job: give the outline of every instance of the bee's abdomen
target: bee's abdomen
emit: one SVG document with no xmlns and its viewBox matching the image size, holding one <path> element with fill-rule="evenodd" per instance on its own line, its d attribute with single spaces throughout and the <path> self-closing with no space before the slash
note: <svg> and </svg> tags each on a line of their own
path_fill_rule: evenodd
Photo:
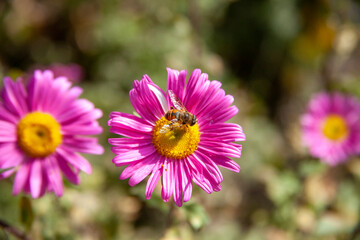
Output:
<svg viewBox="0 0 360 240">
<path fill-rule="evenodd" d="M 184 113 L 184 117 L 183 121 L 184 123 L 188 123 L 190 116 L 191 115 L 187 112 Z"/>
</svg>

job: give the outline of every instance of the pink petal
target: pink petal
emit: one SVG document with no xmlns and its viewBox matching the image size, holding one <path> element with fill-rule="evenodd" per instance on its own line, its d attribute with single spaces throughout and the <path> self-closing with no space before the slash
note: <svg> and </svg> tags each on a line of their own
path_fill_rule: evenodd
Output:
<svg viewBox="0 0 360 240">
<path fill-rule="evenodd" d="M 173 167 L 174 185 L 174 191 L 173 195 L 175 203 L 178 207 L 181 207 L 183 202 L 183 194 L 182 177 L 183 179 L 181 168 L 179 161 L 182 161 L 180 160 L 176 160 L 172 162 Z"/>
<path fill-rule="evenodd" d="M 12 81 L 9 77 L 5 77 L 4 80 L 4 87 L 1 93 L 4 105 L 10 112 L 19 117 L 25 115 L 28 110 L 25 100 L 26 97 L 23 85 L 20 79 L 15 82 Z"/>
<path fill-rule="evenodd" d="M 164 160 L 163 156 L 162 158 L 161 156 L 160 159 L 156 164 L 153 169 L 146 186 L 145 195 L 146 199 L 150 199 L 154 190 L 155 187 L 158 182 L 162 172 L 162 167 Z"/>
<path fill-rule="evenodd" d="M 229 158 L 224 156 L 216 155 L 217 156 L 212 156 L 211 158 L 215 163 L 216 164 L 220 166 L 228 169 L 235 172 L 240 172 L 240 166 L 234 161 Z"/>
<path fill-rule="evenodd" d="M 186 202 L 190 200 L 192 193 L 192 179 L 188 169 L 184 162 L 185 161 L 179 161 L 182 178 L 182 185 L 184 194 L 184 198 L 183 201 Z M 187 161 L 187 159 L 184 160 Z"/>
<path fill-rule="evenodd" d="M 41 159 L 34 159 L 31 166 L 30 177 L 30 188 L 31 194 L 33 198 L 37 198 L 41 196 L 43 181 L 43 173 L 42 168 Z"/>
<path fill-rule="evenodd" d="M 167 68 L 168 74 L 167 91 L 170 90 L 172 90 L 181 101 L 183 102 L 184 98 L 184 91 L 186 80 L 186 78 L 187 72 L 184 70 L 179 73 L 179 71 L 170 69 L 171 68 Z M 168 92 L 167 93 L 167 100 L 170 104 L 171 102 Z"/>
<path fill-rule="evenodd" d="M 17 132 L 16 125 L 7 121 L 1 121 L 0 119 L 0 142 L 13 142 L 17 141 Z"/>
<path fill-rule="evenodd" d="M 9 169 L 1 173 L 0 174 L 0 180 L 3 179 L 4 179 L 12 175 L 16 170 L 16 168 L 13 168 Z"/>
<path fill-rule="evenodd" d="M 203 168 L 207 169 L 208 172 L 214 177 L 215 181 L 217 184 L 222 182 L 223 181 L 223 177 L 220 170 L 219 169 L 216 165 L 210 158 L 206 156 L 206 152 L 204 155 L 199 149 L 194 155 L 194 159 L 195 157 L 198 161 L 198 162 L 202 164 Z"/>
<path fill-rule="evenodd" d="M 153 153 L 153 154 L 148 156 L 140 161 L 135 161 L 125 168 L 120 176 L 120 179 L 123 180 L 128 178 L 134 175 L 138 171 L 143 171 L 139 169 L 145 168 L 146 170 L 147 166 L 147 165 L 151 165 L 154 162 L 159 159 L 159 155 L 157 153 Z"/>
<path fill-rule="evenodd" d="M 64 135 L 94 135 L 102 133 L 103 130 L 101 126 L 99 126 L 98 122 L 92 122 L 86 125 L 78 125 L 74 124 L 63 126 L 62 125 L 61 131 L 62 131 Z"/>
<path fill-rule="evenodd" d="M 240 150 L 234 146 L 228 143 L 217 142 L 211 141 L 203 141 L 199 144 L 198 148 L 207 152 L 211 154 L 217 155 L 220 153 L 225 156 L 227 156 L 236 158 L 240 158 L 241 154 L 241 150 Z"/>
<path fill-rule="evenodd" d="M 117 166 L 121 166 L 136 162 L 144 159 L 156 152 L 156 150 L 153 145 L 149 145 L 140 149 L 130 150 L 129 150 L 118 155 L 113 158 L 113 163 L 117 165 Z"/>
<path fill-rule="evenodd" d="M 134 186 L 141 182 L 141 181 L 151 173 L 154 168 L 156 164 L 159 160 L 159 158 L 158 154 L 156 154 L 151 156 L 145 160 L 137 164 L 141 164 L 142 166 L 136 171 L 134 173 L 129 180 L 129 184 L 130 186 Z"/>
<path fill-rule="evenodd" d="M 75 167 L 83 171 L 88 174 L 91 174 L 92 172 L 92 168 L 88 161 L 83 157 L 80 155 L 75 153 L 63 146 L 62 147 L 58 147 L 56 150 L 56 152 L 61 158 Z"/>
<path fill-rule="evenodd" d="M 43 160 L 44 162 L 45 172 L 47 176 L 47 178 L 51 186 L 55 193 L 58 197 L 62 196 L 63 192 L 63 186 L 62 177 L 60 171 L 60 169 L 57 163 L 56 159 L 53 158 L 55 157 L 50 156 Z"/>
<path fill-rule="evenodd" d="M 90 154 L 103 154 L 104 150 L 102 146 L 98 144 L 98 139 L 96 138 L 91 137 L 73 136 L 64 136 L 63 140 L 63 144 L 67 146 L 67 148 L 68 148 L 75 152 L 78 152 Z"/>
<path fill-rule="evenodd" d="M 13 195 L 17 195 L 20 191 L 24 189 L 25 185 L 27 182 L 28 181 L 31 169 L 31 165 L 29 162 L 25 162 L 25 163 L 21 165 L 17 172 L 15 176 L 13 187 Z"/>
<path fill-rule="evenodd" d="M 24 158 L 24 157 L 23 153 L 19 150 L 17 144 L 15 143 L 2 143 L 4 144 L 0 144 L 0 168 L 8 168 L 17 166 L 21 164 Z"/>
<path fill-rule="evenodd" d="M 172 90 L 182 101 L 183 97 L 183 93 L 185 85 L 186 79 L 186 71 L 185 73 L 185 77 L 181 76 L 183 77 L 179 78 L 179 71 L 168 68 L 167 67 L 168 77 L 167 86 L 167 90 Z M 168 101 L 170 104 L 170 100 L 168 95 L 167 93 Z"/>
<path fill-rule="evenodd" d="M 57 158 L 57 162 L 60 169 L 68 180 L 74 184 L 76 184 L 76 185 L 80 183 L 80 180 L 76 172 L 70 168 L 67 162 L 61 158 Z"/>
<path fill-rule="evenodd" d="M 16 116 L 12 113 L 7 110 L 4 106 L 3 103 L 0 102 L 0 119 L 10 122 L 14 124 L 17 124 L 19 120 L 20 117 Z"/>
<path fill-rule="evenodd" d="M 191 161 L 185 161 L 184 163 L 187 168 L 191 173 L 192 179 L 194 182 L 196 184 L 206 192 L 210 194 L 211 193 L 213 192 L 213 188 L 211 183 L 210 183 L 208 179 L 206 179 L 203 172 L 204 170 L 201 168 L 199 169 L 193 164 L 191 159 L 189 158 L 187 158 Z"/>
<path fill-rule="evenodd" d="M 171 159 L 169 159 L 165 158 L 164 163 L 162 174 L 162 190 L 161 195 L 164 202 L 168 202 L 170 198 L 173 191 L 173 176 L 172 172 L 173 172 L 171 164 Z"/>
<path fill-rule="evenodd" d="M 137 137 L 141 138 L 151 134 L 153 129 L 152 126 L 147 123 L 142 119 L 132 115 L 124 113 L 114 112 L 110 115 L 110 121 L 109 119 L 108 124 L 110 127 L 110 132 L 114 133 L 128 137 Z"/>
</svg>

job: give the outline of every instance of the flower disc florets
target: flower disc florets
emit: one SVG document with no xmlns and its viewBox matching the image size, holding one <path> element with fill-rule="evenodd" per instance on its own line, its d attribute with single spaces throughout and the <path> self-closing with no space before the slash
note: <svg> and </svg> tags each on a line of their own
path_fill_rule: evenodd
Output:
<svg viewBox="0 0 360 240">
<path fill-rule="evenodd" d="M 186 157 L 193 153 L 197 149 L 200 139 L 200 135 L 199 128 L 198 124 L 191 126 L 187 124 L 175 124 L 171 125 L 166 132 L 162 133 L 161 131 L 165 125 L 170 124 L 168 120 L 163 117 L 159 120 L 155 124 L 152 136 L 153 136 L 152 141 L 157 151 L 163 156 L 175 159 L 181 159 Z"/>
<path fill-rule="evenodd" d="M 17 133 L 18 143 L 20 147 L 28 156 L 33 157 L 45 157 L 49 155 L 54 152 L 56 148 L 62 141 L 62 136 L 60 130 L 60 125 L 50 114 L 38 112 L 28 113 L 24 118 L 23 117 L 20 121 L 17 126 Z"/>
</svg>

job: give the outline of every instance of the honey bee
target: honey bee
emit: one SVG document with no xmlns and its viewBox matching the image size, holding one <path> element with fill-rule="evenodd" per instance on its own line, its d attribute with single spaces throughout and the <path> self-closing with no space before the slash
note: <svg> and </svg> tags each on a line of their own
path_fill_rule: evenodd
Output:
<svg viewBox="0 0 360 240">
<path fill-rule="evenodd" d="M 175 108 L 171 107 L 171 110 L 167 111 L 165 115 L 164 116 L 167 120 L 171 122 L 172 123 L 166 124 L 161 128 L 160 133 L 165 133 L 172 129 L 176 124 L 180 126 L 184 124 L 191 126 L 195 125 L 197 122 L 196 116 L 188 112 L 180 100 L 175 94 L 172 90 L 168 90 L 171 101 Z"/>
</svg>

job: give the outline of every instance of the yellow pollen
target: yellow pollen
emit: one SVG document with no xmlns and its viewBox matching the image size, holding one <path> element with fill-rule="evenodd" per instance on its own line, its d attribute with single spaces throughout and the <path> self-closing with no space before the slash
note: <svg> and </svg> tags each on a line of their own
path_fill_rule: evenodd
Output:
<svg viewBox="0 0 360 240">
<path fill-rule="evenodd" d="M 58 145 L 62 143 L 62 135 L 60 129 L 60 125 L 50 114 L 38 112 L 32 112 L 23 117 L 20 121 L 17 126 L 17 132 L 18 144 L 23 151 L 27 156 L 34 157 L 45 157 L 53 153 Z"/>
<path fill-rule="evenodd" d="M 346 122 L 344 118 L 336 114 L 328 116 L 324 121 L 323 126 L 323 133 L 328 139 L 336 141 L 342 140 L 348 136 L 349 130 Z"/>
<path fill-rule="evenodd" d="M 191 126 L 187 124 L 182 124 L 176 123 L 164 128 L 164 125 L 172 123 L 163 117 L 157 121 L 154 127 L 152 137 L 153 135 L 153 143 L 158 152 L 162 155 L 174 159 L 181 159 L 186 157 L 193 153 L 197 149 L 200 139 L 200 135 L 199 128 L 198 124 Z"/>
</svg>

